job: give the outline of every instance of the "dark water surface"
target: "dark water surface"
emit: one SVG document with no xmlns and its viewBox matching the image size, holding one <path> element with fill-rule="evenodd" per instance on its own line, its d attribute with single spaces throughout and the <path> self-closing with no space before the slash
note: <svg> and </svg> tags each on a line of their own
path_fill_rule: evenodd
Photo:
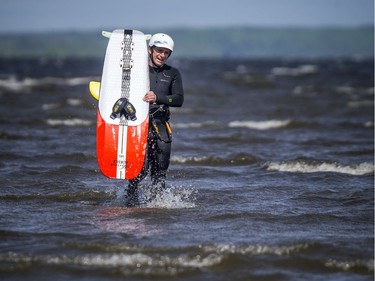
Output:
<svg viewBox="0 0 375 281">
<path fill-rule="evenodd" d="M 183 75 L 186 95 L 184 107 L 173 110 L 172 127 L 174 134 L 172 161 L 168 178 L 168 189 L 156 200 L 139 208 L 124 208 L 125 181 L 107 179 L 101 175 L 96 162 L 95 141 L 96 103 L 88 92 L 87 82 L 100 79 L 102 60 L 9 60 L 1 59 L 0 68 L 0 280 L 256 280 L 374 280 L 374 61 L 342 60 L 253 60 L 245 61 L 199 60 L 176 60 L 171 63 L 180 68 Z M 147 179 L 142 186 L 142 196 L 147 196 L 149 184 Z"/>
</svg>

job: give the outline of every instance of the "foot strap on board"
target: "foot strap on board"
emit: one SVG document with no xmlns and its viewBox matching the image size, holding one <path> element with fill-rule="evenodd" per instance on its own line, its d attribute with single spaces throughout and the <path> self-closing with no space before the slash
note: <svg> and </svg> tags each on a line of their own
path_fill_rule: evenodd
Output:
<svg viewBox="0 0 375 281">
<path fill-rule="evenodd" d="M 111 119 L 114 119 L 119 116 L 124 116 L 127 120 L 131 120 L 134 121 L 137 119 L 136 114 L 136 110 L 132 103 L 131 104 L 127 98 L 121 98 L 117 100 L 112 109 L 112 112 L 110 116 Z"/>
</svg>

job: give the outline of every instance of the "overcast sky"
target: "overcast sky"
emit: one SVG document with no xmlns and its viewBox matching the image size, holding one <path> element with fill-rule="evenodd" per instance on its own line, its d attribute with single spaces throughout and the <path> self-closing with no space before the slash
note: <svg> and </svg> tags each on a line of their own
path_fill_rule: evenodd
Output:
<svg viewBox="0 0 375 281">
<path fill-rule="evenodd" d="M 242 26 L 354 26 L 374 24 L 374 0 L 368 0 L 183 0 L 66 0 L 0 0 L 0 32 L 37 31 L 68 30 L 99 30 L 107 28 L 156 29 L 179 27 L 191 27 Z"/>
</svg>

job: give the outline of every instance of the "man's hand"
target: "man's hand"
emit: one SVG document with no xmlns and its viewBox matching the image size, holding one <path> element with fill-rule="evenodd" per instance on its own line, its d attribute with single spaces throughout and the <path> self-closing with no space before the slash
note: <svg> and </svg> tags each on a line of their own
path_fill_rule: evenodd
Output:
<svg viewBox="0 0 375 281">
<path fill-rule="evenodd" d="M 147 92 L 143 99 L 146 102 L 152 103 L 156 102 L 157 98 L 155 93 L 152 91 L 148 91 L 150 92 Z"/>
</svg>

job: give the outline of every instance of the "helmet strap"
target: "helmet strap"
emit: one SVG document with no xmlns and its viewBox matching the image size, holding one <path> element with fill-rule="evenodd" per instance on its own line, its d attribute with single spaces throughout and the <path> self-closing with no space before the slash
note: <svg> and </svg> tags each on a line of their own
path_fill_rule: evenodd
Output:
<svg viewBox="0 0 375 281">
<path fill-rule="evenodd" d="M 153 47 L 149 48 L 151 49 L 151 53 L 149 54 L 149 58 L 153 65 L 153 67 L 156 67 L 156 65 L 153 59 L 153 55 L 154 49 Z"/>
</svg>

